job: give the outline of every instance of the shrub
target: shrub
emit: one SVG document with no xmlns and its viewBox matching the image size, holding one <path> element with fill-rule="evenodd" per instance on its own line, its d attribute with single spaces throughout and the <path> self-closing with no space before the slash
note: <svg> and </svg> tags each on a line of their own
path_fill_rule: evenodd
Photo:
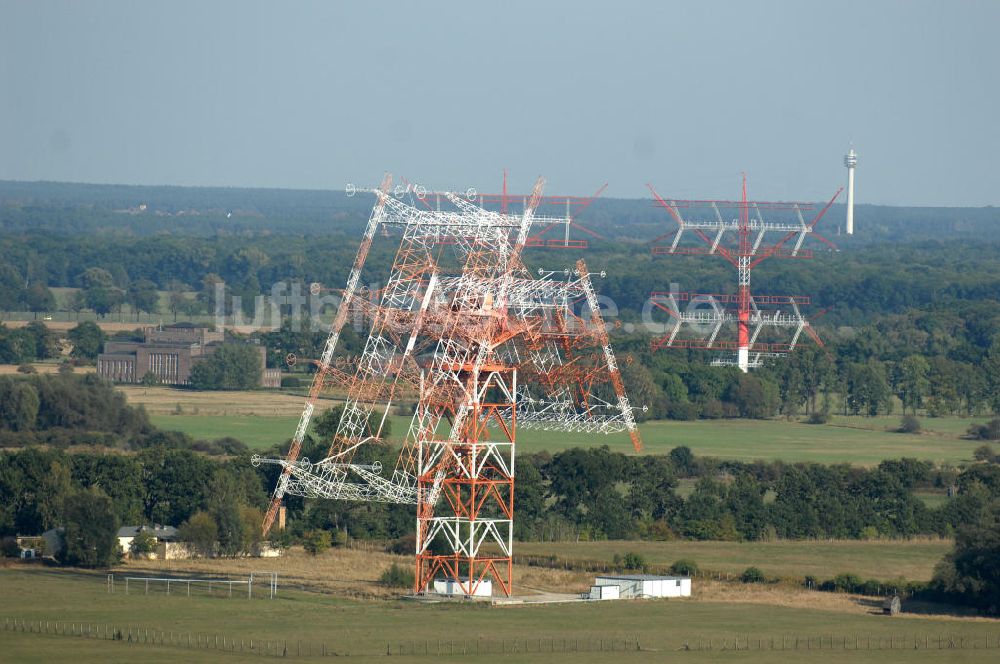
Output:
<svg viewBox="0 0 1000 664">
<path fill-rule="evenodd" d="M 342 529 L 337 529 L 334 533 L 332 539 L 332 546 L 337 547 L 342 547 L 347 545 L 349 540 L 348 534 L 346 530 Z"/>
<path fill-rule="evenodd" d="M 973 423 L 967 430 L 968 435 L 973 438 L 983 440 L 1000 440 L 1000 418 L 996 418 L 985 424 L 981 424 Z"/>
<path fill-rule="evenodd" d="M 645 570 L 647 566 L 647 562 L 643 555 L 633 552 L 626 552 L 621 559 L 621 564 L 624 569 L 631 570 Z"/>
<path fill-rule="evenodd" d="M 280 384 L 282 388 L 297 388 L 301 387 L 301 381 L 299 377 L 293 376 L 282 376 Z"/>
<path fill-rule="evenodd" d="M 881 581 L 870 579 L 865 581 L 856 588 L 856 592 L 860 593 L 860 594 L 872 596 L 880 594 L 882 587 Z"/>
<path fill-rule="evenodd" d="M 408 534 L 392 542 L 387 548 L 387 552 L 399 555 L 413 555 L 416 548 L 416 537 L 412 534 Z"/>
<path fill-rule="evenodd" d="M 311 530 L 304 533 L 302 539 L 302 543 L 305 551 L 311 555 L 315 556 L 330 548 L 331 544 L 331 536 L 329 532 L 324 530 Z"/>
<path fill-rule="evenodd" d="M 679 559 L 672 564 L 670 568 L 671 574 L 682 576 L 695 576 L 698 571 L 698 566 L 695 561 L 688 559 Z"/>
<path fill-rule="evenodd" d="M 190 443 L 190 449 L 197 451 L 213 456 L 225 456 L 223 455 L 237 456 L 249 453 L 249 449 L 246 444 L 237 439 L 229 437 L 225 437 L 214 441 L 198 440 Z M 177 447 L 183 447 L 183 444 L 178 444 Z"/>
<path fill-rule="evenodd" d="M 413 570 L 408 567 L 401 566 L 394 562 L 390 567 L 381 574 L 379 581 L 381 585 L 392 588 L 413 588 L 415 581 Z"/>
<path fill-rule="evenodd" d="M 818 587 L 818 581 L 816 577 L 811 575 L 806 575 L 804 578 L 803 585 L 807 588 L 813 589 Z"/>
<path fill-rule="evenodd" d="M 766 578 L 763 572 L 759 568 L 750 566 L 744 570 L 740 578 L 743 583 L 762 583 L 766 581 Z"/>
<path fill-rule="evenodd" d="M 20 552 L 20 548 L 17 543 L 16 538 L 8 536 L 0 540 L 0 552 L 4 557 L 17 558 Z"/>
<path fill-rule="evenodd" d="M 25 363 L 18 366 L 17 371 L 18 373 L 27 374 L 36 374 L 37 370 L 34 365 Z"/>
<path fill-rule="evenodd" d="M 837 591 L 848 592 L 855 592 L 862 584 L 860 578 L 856 575 L 847 573 L 843 573 L 836 576 L 833 581 L 834 586 Z"/>
<path fill-rule="evenodd" d="M 901 433 L 908 433 L 915 434 L 921 432 L 921 426 L 917 417 L 911 414 L 907 414 L 902 417 L 898 431 Z"/>
<path fill-rule="evenodd" d="M 287 529 L 274 532 L 273 531 L 270 540 L 272 545 L 282 550 L 287 549 L 294 543 L 294 537 L 291 532 L 291 531 Z"/>
<path fill-rule="evenodd" d="M 160 377 L 155 373 L 151 371 L 147 371 L 141 378 L 140 383 L 144 386 L 158 386 L 161 382 Z"/>
<path fill-rule="evenodd" d="M 809 416 L 806 421 L 809 424 L 819 425 L 826 424 L 829 420 L 829 413 L 825 411 L 813 411 Z"/>
<path fill-rule="evenodd" d="M 155 552 L 157 543 L 156 539 L 152 534 L 145 530 L 140 530 L 133 539 L 130 545 L 129 552 L 132 554 L 145 554 Z"/>
<path fill-rule="evenodd" d="M 996 460 L 993 450 L 989 445 L 984 444 L 976 448 L 973 454 L 975 460 L 987 462 L 992 462 Z"/>
</svg>

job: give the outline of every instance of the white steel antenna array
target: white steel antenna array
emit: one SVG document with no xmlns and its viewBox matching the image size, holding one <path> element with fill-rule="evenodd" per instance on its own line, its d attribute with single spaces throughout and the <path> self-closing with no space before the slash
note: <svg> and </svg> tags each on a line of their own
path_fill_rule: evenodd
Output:
<svg viewBox="0 0 1000 664">
<path fill-rule="evenodd" d="M 380 189 L 370 190 L 377 198 L 318 367 L 316 376 L 286 459 L 253 458 L 253 464 L 278 464 L 282 469 L 264 530 L 268 529 L 283 495 L 396 503 L 437 502 L 438 491 L 419 494 L 417 476 L 449 452 L 447 445 L 428 445 L 428 441 L 456 441 L 469 408 L 482 400 L 470 391 L 508 389 L 508 407 L 497 409 L 497 426 L 596 433 L 627 432 L 638 447 L 637 427 L 600 312 L 590 276 L 581 261 L 574 270 L 527 272 L 520 255 L 532 225 L 569 224 L 568 218 L 537 216 L 529 203 L 521 214 L 507 214 L 485 209 L 459 193 L 441 193 L 452 209 L 420 209 L 389 194 L 389 178 Z M 366 445 L 379 442 L 388 411 L 402 394 L 420 399 L 411 420 L 399 459 L 390 473 L 377 462 L 354 463 L 354 455 Z M 327 457 L 315 462 L 298 456 L 320 394 L 334 388 L 345 394 L 343 412 Z M 385 286 L 375 293 L 361 287 L 360 276 L 372 243 L 380 229 L 395 229 L 402 235 Z M 348 320 L 361 317 L 369 331 L 352 376 L 346 377 L 332 366 L 340 334 Z M 484 379 L 485 385 L 463 385 L 457 367 L 475 366 L 477 372 L 498 361 L 514 366 L 525 378 L 508 386 Z M 446 401 L 459 405 L 447 419 L 442 409 L 426 406 Z M 498 448 L 491 451 L 493 463 L 506 457 Z M 450 262 L 440 257 L 442 246 L 451 248 Z M 513 451 L 508 458 L 513 474 Z"/>
</svg>

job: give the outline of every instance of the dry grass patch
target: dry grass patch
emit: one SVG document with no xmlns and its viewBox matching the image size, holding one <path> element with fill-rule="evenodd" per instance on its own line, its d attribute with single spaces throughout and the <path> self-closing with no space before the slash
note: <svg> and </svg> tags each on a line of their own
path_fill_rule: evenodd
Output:
<svg viewBox="0 0 1000 664">
<path fill-rule="evenodd" d="M 829 593 L 783 585 L 730 583 L 700 578 L 693 581 L 691 600 L 701 602 L 719 602 L 743 604 L 759 604 L 804 609 L 815 609 L 860 615 L 867 615 L 873 608 L 862 603 L 860 596 L 843 593 Z"/>
<path fill-rule="evenodd" d="M 142 405 L 150 414 L 171 415 L 178 412 L 178 405 L 181 414 L 213 416 L 226 415 L 290 416 L 301 415 L 304 401 L 303 397 L 285 393 L 254 391 L 197 391 L 164 387 L 118 386 L 130 404 L 135 406 Z"/>
<path fill-rule="evenodd" d="M 378 584 L 379 576 L 393 564 L 412 565 L 412 558 L 384 553 L 343 548 L 331 549 L 316 556 L 309 555 L 300 547 L 296 546 L 287 550 L 278 558 L 224 558 L 176 560 L 142 560 L 130 561 L 115 569 L 115 573 L 138 575 L 180 575 L 218 578 L 223 577 L 246 577 L 251 573 L 278 572 L 279 589 L 290 587 L 329 593 L 338 596 L 360 598 L 389 598 L 399 593 Z"/>
<path fill-rule="evenodd" d="M 378 581 L 382 573 L 394 563 L 410 569 L 414 563 L 412 556 L 400 556 L 377 551 L 366 551 L 347 548 L 334 548 L 315 556 L 308 555 L 299 545 L 286 550 L 280 558 L 200 558 L 184 560 L 135 560 L 126 562 L 113 570 L 115 574 L 144 575 L 176 575 L 210 577 L 214 578 L 245 577 L 251 573 L 278 572 L 280 587 L 293 587 L 324 592 L 339 596 L 358 598 L 388 598 L 400 595 L 399 591 L 381 586 Z M 588 573 L 524 566 L 515 566 L 513 584 L 518 595 L 540 592 L 575 593 L 587 590 L 594 576 Z"/>
<path fill-rule="evenodd" d="M 515 565 L 513 571 L 514 594 L 519 595 L 530 595 L 538 592 L 565 593 L 581 593 L 589 590 L 594 578 L 592 573 L 535 567 L 523 565 Z"/>
</svg>

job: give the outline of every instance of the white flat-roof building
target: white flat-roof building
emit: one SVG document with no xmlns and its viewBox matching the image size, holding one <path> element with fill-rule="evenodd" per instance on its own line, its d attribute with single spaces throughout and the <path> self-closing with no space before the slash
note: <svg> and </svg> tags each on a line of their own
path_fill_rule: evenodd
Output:
<svg viewBox="0 0 1000 664">
<path fill-rule="evenodd" d="M 644 598 L 679 597 L 691 597 L 691 577 L 648 575 L 605 575 L 596 577 L 594 585 L 591 591 L 591 599 Z M 594 595 L 594 587 L 607 587 L 614 586 L 618 587 L 617 597 L 605 596 L 605 590 L 601 589 L 599 597 Z"/>
<path fill-rule="evenodd" d="M 589 599 L 594 600 L 613 600 L 620 599 L 620 589 L 618 585 L 595 585 L 590 588 Z"/>
<path fill-rule="evenodd" d="M 446 578 L 436 578 L 433 583 L 433 592 L 437 594 L 449 596 L 458 596 L 462 597 L 467 596 L 467 594 L 458 580 Z M 472 597 L 492 597 L 492 580 L 488 579 L 482 579 L 475 588 Z"/>
</svg>

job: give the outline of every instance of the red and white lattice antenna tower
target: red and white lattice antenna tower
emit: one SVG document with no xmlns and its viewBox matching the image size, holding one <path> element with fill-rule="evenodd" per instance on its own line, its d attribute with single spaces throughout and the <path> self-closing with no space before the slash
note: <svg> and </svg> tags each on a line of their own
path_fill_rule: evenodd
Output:
<svg viewBox="0 0 1000 664">
<path fill-rule="evenodd" d="M 355 313 L 365 321 L 369 334 L 353 375 L 323 368 L 331 363 L 325 352 L 312 394 L 333 388 L 346 393 L 343 413 L 325 458 L 316 462 L 298 457 L 302 436 L 298 433 L 285 459 L 253 458 L 253 464 L 272 463 L 283 468 L 273 497 L 274 505 L 286 494 L 317 498 L 415 504 L 417 513 L 416 592 L 429 591 L 440 576 L 460 595 L 478 595 L 495 580 L 501 592 L 511 594 L 515 431 L 520 428 L 598 433 L 627 432 L 638 451 L 642 444 L 586 265 L 579 261 L 574 271 L 528 273 L 521 254 L 526 246 L 548 246 L 547 241 L 532 243 L 532 229 L 572 223 L 572 217 L 547 217 L 536 212 L 545 201 L 540 178 L 530 196 L 523 197 L 520 212 L 495 212 L 483 206 L 487 198 L 471 192 L 434 194 L 436 205 L 419 207 L 399 201 L 408 191 L 389 192 L 387 184 L 375 190 L 374 225 L 403 231 L 386 286 L 363 297 L 345 297 L 336 321 Z M 354 459 L 380 441 L 387 410 L 404 393 L 417 399 L 417 405 L 392 474 L 376 462 Z M 368 229 L 362 247 L 365 254 L 376 229 Z M 339 328 L 335 322 L 328 348 L 335 345 Z M 444 261 L 443 250 L 452 251 L 452 258 Z"/>
<path fill-rule="evenodd" d="M 731 353 L 712 361 L 717 365 L 734 365 L 744 372 L 761 364 L 763 358 L 793 351 L 803 331 L 821 346 L 821 341 L 799 309 L 810 302 L 808 297 L 795 296 L 753 295 L 751 288 L 751 275 L 754 268 L 769 257 L 812 258 L 812 250 L 802 247 L 810 236 L 834 248 L 831 242 L 814 230 L 841 192 L 842 188 L 807 222 L 803 213 L 815 211 L 810 203 L 753 201 L 748 198 L 746 177 L 744 173 L 739 201 L 665 199 L 649 184 L 657 205 L 667 210 L 677 225 L 669 245 L 654 245 L 653 254 L 719 255 L 737 270 L 736 295 L 669 292 L 653 292 L 652 304 L 669 315 L 666 333 L 652 342 L 653 350 L 665 347 L 722 350 Z M 719 338 L 725 325 L 736 324 L 736 341 Z M 782 329 L 791 331 L 791 338 L 766 340 L 761 338 Z M 685 232 L 690 230 L 699 242 L 698 246 L 683 245 Z M 768 234 L 779 233 L 781 238 L 771 243 L 766 241 Z M 764 212 L 780 218 L 765 220 Z M 669 233 L 655 239 L 654 243 L 667 238 Z M 687 309 L 682 311 L 681 302 L 687 302 Z"/>
</svg>

